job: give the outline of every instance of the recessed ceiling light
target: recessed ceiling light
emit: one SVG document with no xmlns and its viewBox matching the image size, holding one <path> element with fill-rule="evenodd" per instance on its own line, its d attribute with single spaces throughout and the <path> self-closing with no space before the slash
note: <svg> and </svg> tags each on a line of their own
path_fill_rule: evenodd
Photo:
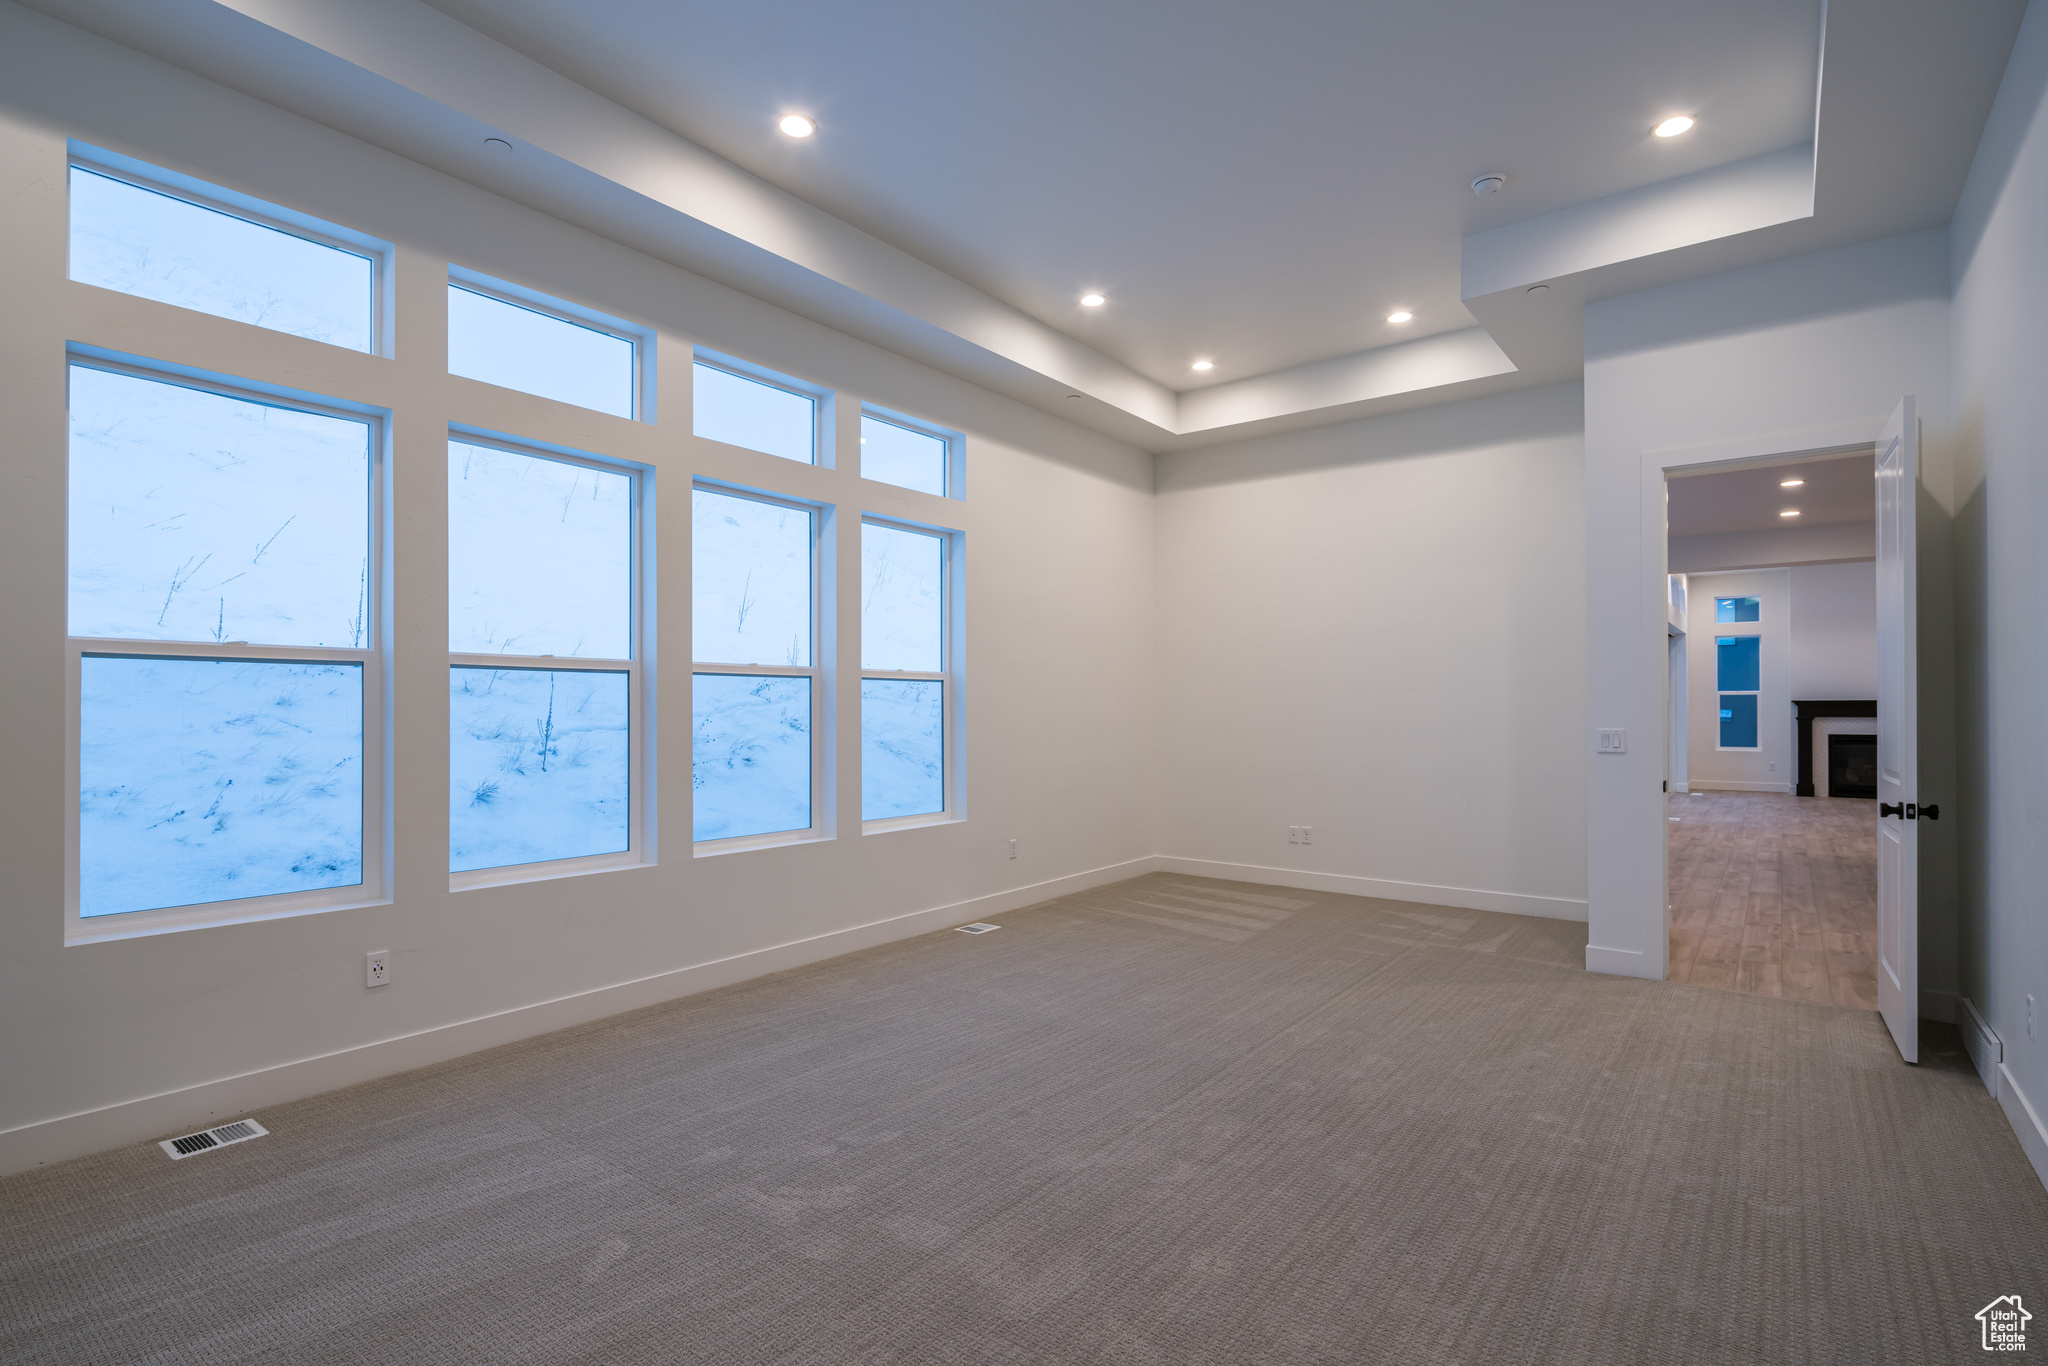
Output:
<svg viewBox="0 0 2048 1366">
<path fill-rule="evenodd" d="M 1801 515 L 1799 510 L 1795 509 L 1781 511 L 1778 515 L 1782 518 L 1793 518 Z"/>
<path fill-rule="evenodd" d="M 1661 138 L 1675 137 L 1688 131 L 1694 126 L 1695 121 L 1692 117 L 1680 115 L 1668 118 L 1656 125 L 1653 130 L 1654 135 Z"/>
<path fill-rule="evenodd" d="M 1213 368 L 1213 362 L 1208 359 L 1194 361 L 1191 368 L 1196 371 L 1207 371 Z"/>
<path fill-rule="evenodd" d="M 1099 293 L 1089 293 L 1081 296 L 1080 303 L 1085 307 L 1099 307 L 1105 303 L 1105 296 Z"/>
<path fill-rule="evenodd" d="M 1413 317 L 1412 312 L 1405 310 L 1398 310 L 1387 315 L 1387 323 L 1398 324 L 1410 321 Z"/>
<path fill-rule="evenodd" d="M 817 126 L 814 120 L 801 114 L 790 114 L 781 118 L 778 124 L 779 129 L 786 135 L 793 138 L 807 138 L 815 132 Z"/>
<path fill-rule="evenodd" d="M 1799 478 L 1794 478 L 1781 481 L 1779 486 L 1782 488 L 1790 488 L 1803 486 L 1804 480 Z"/>
</svg>

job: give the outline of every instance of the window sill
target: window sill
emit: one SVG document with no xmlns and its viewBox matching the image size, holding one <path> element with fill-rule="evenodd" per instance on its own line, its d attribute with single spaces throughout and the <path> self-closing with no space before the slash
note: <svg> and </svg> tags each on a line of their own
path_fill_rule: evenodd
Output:
<svg viewBox="0 0 2048 1366">
<path fill-rule="evenodd" d="M 938 825 L 963 823 L 963 818 L 947 812 L 930 813 L 891 818 L 863 823 L 861 832 L 864 836 Z"/>
<path fill-rule="evenodd" d="M 328 900 L 277 905 L 262 909 L 228 910 L 236 904 L 231 902 L 158 911 L 126 912 L 88 919 L 72 919 L 66 926 L 65 946 L 121 940 L 192 930 L 224 927 L 278 919 L 392 905 L 392 897 L 371 894 L 347 900 Z"/>
<path fill-rule="evenodd" d="M 635 853 L 627 853 L 471 870 L 448 875 L 450 893 L 589 875 L 611 871 L 653 867 L 654 862 Z"/>
<path fill-rule="evenodd" d="M 827 842 L 833 839 L 833 835 L 813 830 L 805 830 L 704 841 L 693 845 L 692 857 L 703 858 L 757 850 Z"/>
</svg>

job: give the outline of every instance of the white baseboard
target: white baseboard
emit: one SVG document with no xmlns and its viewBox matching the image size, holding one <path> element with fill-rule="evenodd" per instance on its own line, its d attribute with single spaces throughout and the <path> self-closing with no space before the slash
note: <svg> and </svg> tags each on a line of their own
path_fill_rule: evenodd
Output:
<svg viewBox="0 0 2048 1366">
<path fill-rule="evenodd" d="M 613 1015 L 979 919 L 1152 872 L 1157 860 L 1147 857 L 658 974 L 40 1122 L 0 1132 L 0 1175 L 198 1128 L 263 1108 L 402 1072 Z"/>
<path fill-rule="evenodd" d="M 1794 794 L 1796 783 L 1757 783 L 1704 780 L 1690 780 L 1689 787 L 1694 791 L 1761 792 L 1789 795 Z"/>
<path fill-rule="evenodd" d="M 1960 1008 L 1957 1022 L 1972 1061 L 1991 1095 L 1998 1097 L 2002 1057 L 2002 1041 L 1984 1020 L 1972 1001 L 1965 997 L 1958 997 Z"/>
<path fill-rule="evenodd" d="M 1627 976 L 1647 979 L 1657 977 L 1649 969 L 1647 956 L 1640 951 L 1605 947 L 1589 944 L 1586 950 L 1586 966 L 1588 971 L 1614 975 Z"/>
<path fill-rule="evenodd" d="M 1277 886 L 1567 920 L 1586 921 L 1589 915 L 1586 901 L 1335 874 L 1162 855 L 1155 860 L 1158 871 Z"/>
<path fill-rule="evenodd" d="M 2015 1083 L 2009 1069 L 2002 1062 L 1999 1066 L 1999 1085 L 1996 1092 L 1998 1101 L 2015 1132 L 2039 1179 L 2048 1187 L 2048 1126 L 2044 1126 L 2041 1116 Z"/>
<path fill-rule="evenodd" d="M 1920 994 L 1919 1018 L 1953 1025 L 1958 1022 L 1956 993 L 1922 990 Z"/>
</svg>

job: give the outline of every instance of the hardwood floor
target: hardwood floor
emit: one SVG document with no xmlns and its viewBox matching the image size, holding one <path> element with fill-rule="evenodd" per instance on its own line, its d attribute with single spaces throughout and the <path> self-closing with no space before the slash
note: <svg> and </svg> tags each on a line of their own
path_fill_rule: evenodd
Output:
<svg viewBox="0 0 2048 1366">
<path fill-rule="evenodd" d="M 1671 797 L 1669 826 L 1670 979 L 1787 998 L 1875 1010 L 1876 848 L 1875 800 L 1803 798 L 1777 794 L 1712 792 Z"/>
</svg>

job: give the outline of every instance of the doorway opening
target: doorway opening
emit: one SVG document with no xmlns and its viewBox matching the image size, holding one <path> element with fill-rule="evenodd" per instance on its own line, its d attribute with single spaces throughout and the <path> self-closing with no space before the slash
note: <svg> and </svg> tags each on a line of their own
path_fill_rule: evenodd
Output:
<svg viewBox="0 0 2048 1366">
<path fill-rule="evenodd" d="M 1726 467 L 1666 470 L 1669 691 L 1666 875 L 1669 977 L 1697 985 L 1872 1010 L 1878 1009 L 1878 952 L 1876 500 L 1873 453 L 1866 448 Z"/>
</svg>

